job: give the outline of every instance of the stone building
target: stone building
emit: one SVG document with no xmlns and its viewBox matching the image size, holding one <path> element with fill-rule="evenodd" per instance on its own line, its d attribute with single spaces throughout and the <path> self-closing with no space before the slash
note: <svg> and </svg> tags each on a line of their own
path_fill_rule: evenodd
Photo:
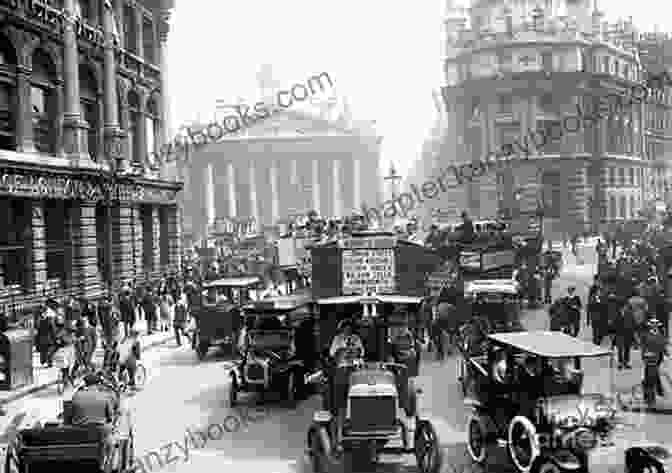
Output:
<svg viewBox="0 0 672 473">
<path fill-rule="evenodd" d="M 180 232 L 176 198 L 181 185 L 162 179 L 158 162 L 148 162 L 149 151 L 163 143 L 165 101 L 162 72 L 170 11 L 175 7 L 170 0 L 55 0 L 45 1 L 13 0 L 0 3 L 0 214 L 6 230 L 0 233 L 0 309 L 29 307 L 49 295 L 101 296 L 109 286 L 124 279 L 155 277 L 170 266 L 178 266 L 180 255 Z"/>
<path fill-rule="evenodd" d="M 643 84 L 646 77 L 638 49 L 638 33 L 631 23 L 606 24 L 592 0 L 549 0 L 543 2 L 475 0 L 469 12 L 448 6 L 446 29 L 445 86 L 443 90 L 450 126 L 445 145 L 443 165 L 450 161 L 466 162 L 477 161 L 515 142 L 531 141 L 530 130 L 540 129 L 555 137 L 564 117 L 577 114 L 577 108 L 591 114 L 600 98 L 612 94 L 627 95 L 634 84 Z M 651 134 L 647 132 L 647 103 L 613 109 L 609 117 L 595 126 L 568 131 L 544 146 L 530 146 L 530 160 L 517 160 L 507 169 L 481 177 L 474 182 L 444 195 L 443 206 L 448 207 L 464 198 L 465 206 L 477 219 L 504 216 L 523 221 L 543 208 L 545 233 L 553 238 L 568 232 L 602 229 L 637 216 L 649 197 L 645 189 L 663 152 L 651 155 Z M 670 104 L 669 89 L 655 99 L 657 104 Z M 461 209 L 454 208 L 456 217 Z"/>
<path fill-rule="evenodd" d="M 346 102 L 339 114 L 321 113 L 330 107 L 330 103 L 316 103 L 313 110 L 304 110 L 291 108 L 279 109 L 270 116 L 193 151 L 189 145 L 180 148 L 178 160 L 184 164 L 184 232 L 194 242 L 202 239 L 215 221 L 225 217 L 233 221 L 253 221 L 257 231 L 276 226 L 282 221 L 313 209 L 324 217 L 343 217 L 361 209 L 362 203 L 372 206 L 380 202 L 382 179 L 379 168 L 380 147 L 381 139 L 369 124 L 351 120 Z M 261 96 L 264 103 L 273 104 L 277 89 L 269 91 L 260 83 Z M 208 124 L 192 124 L 190 128 L 193 134 Z"/>
</svg>

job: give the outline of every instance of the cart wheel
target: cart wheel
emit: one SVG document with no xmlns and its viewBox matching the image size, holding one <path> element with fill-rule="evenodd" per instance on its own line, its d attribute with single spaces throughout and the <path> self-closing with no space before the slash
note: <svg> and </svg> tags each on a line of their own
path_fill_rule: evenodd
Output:
<svg viewBox="0 0 672 473">
<path fill-rule="evenodd" d="M 523 416 L 515 416 L 509 425 L 508 432 L 508 449 L 509 455 L 517 470 L 522 473 L 528 473 L 539 454 L 540 450 L 536 433 L 536 429 L 529 419 Z"/>
<path fill-rule="evenodd" d="M 334 463 L 332 455 L 331 442 L 329 435 L 325 427 L 320 427 L 310 434 L 310 448 L 309 452 L 311 467 L 313 473 L 329 473 Z"/>
<path fill-rule="evenodd" d="M 422 420 L 417 422 L 414 441 L 414 448 L 417 463 L 420 473 L 439 473 L 442 465 L 442 454 L 435 429 L 429 421 Z"/>
<path fill-rule="evenodd" d="M 237 405 L 238 397 L 238 386 L 237 379 L 235 375 L 233 375 L 231 380 L 231 384 L 229 390 L 229 407 L 233 408 Z"/>
<path fill-rule="evenodd" d="M 468 435 L 467 442 L 467 450 L 472 461 L 479 464 L 483 464 L 485 462 L 487 454 L 487 449 L 488 431 L 485 423 L 482 417 L 477 414 L 472 414 L 467 421 L 467 431 Z"/>
<path fill-rule="evenodd" d="M 21 470 L 18 459 L 17 459 L 15 450 L 13 448 L 9 447 L 6 453 L 5 468 L 4 473 L 20 473 Z"/>
</svg>

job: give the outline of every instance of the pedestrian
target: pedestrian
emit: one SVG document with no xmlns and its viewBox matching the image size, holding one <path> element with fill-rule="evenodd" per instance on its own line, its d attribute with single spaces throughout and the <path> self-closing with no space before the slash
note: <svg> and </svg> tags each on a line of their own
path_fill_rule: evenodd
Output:
<svg viewBox="0 0 672 473">
<path fill-rule="evenodd" d="M 552 304 L 552 289 L 553 281 L 555 277 L 555 271 L 551 261 L 549 261 L 543 272 L 544 284 L 544 304 Z"/>
<path fill-rule="evenodd" d="M 76 339 L 77 355 L 74 370 L 75 373 L 79 367 L 83 366 L 87 369 L 91 369 L 93 365 L 92 360 L 95 349 L 96 336 L 95 338 L 94 329 L 90 326 L 87 318 L 81 317 L 77 323 Z"/>
<path fill-rule="evenodd" d="M 147 326 L 148 335 L 153 333 L 156 328 L 155 326 L 156 322 L 156 311 L 155 300 L 152 291 L 152 289 L 149 285 L 146 289 L 142 305 L 143 311 L 145 315 Z"/>
<path fill-rule="evenodd" d="M 434 317 L 431 324 L 431 338 L 434 346 L 436 350 L 436 359 L 439 361 L 443 361 L 445 358 L 445 345 L 444 347 L 445 336 L 441 321 L 438 317 Z"/>
<path fill-rule="evenodd" d="M 180 299 L 177 303 L 175 307 L 175 314 L 173 322 L 174 329 L 177 346 L 181 346 L 181 336 L 185 334 L 185 330 L 187 322 L 188 314 L 186 303 L 184 299 Z"/>
<path fill-rule="evenodd" d="M 617 315 L 615 323 L 615 340 L 618 353 L 618 370 L 631 369 L 630 361 L 631 351 L 634 340 L 634 335 L 637 325 L 635 317 L 636 305 L 632 303 L 632 298 Z"/>
<path fill-rule="evenodd" d="M 99 303 L 98 312 L 103 340 L 103 344 L 105 348 L 113 347 L 115 340 L 115 327 L 116 323 L 112 303 L 112 298 L 108 295 Z"/>
<path fill-rule="evenodd" d="M 571 326 L 571 330 L 572 336 L 577 337 L 580 331 L 581 321 L 581 315 L 582 303 L 580 297 L 575 293 L 576 289 L 573 285 L 568 288 L 568 295 L 565 300 L 566 307 L 568 311 L 568 319 Z"/>
<path fill-rule="evenodd" d="M 174 301 L 171 295 L 166 291 L 161 297 L 160 311 L 161 327 L 161 331 L 168 331 L 173 323 L 175 307 L 174 306 Z"/>
<path fill-rule="evenodd" d="M 592 328 L 592 339 L 594 344 L 601 345 L 603 338 L 607 335 L 608 329 L 608 323 L 606 311 L 606 305 L 603 299 L 603 288 L 599 277 L 596 275 L 590 288 L 589 292 L 586 316 L 588 326 Z"/>
<path fill-rule="evenodd" d="M 125 338 L 119 345 L 118 351 L 119 373 L 120 377 L 124 371 L 128 371 L 129 386 L 132 390 L 136 388 L 135 381 L 136 375 L 137 363 L 140 359 L 141 355 L 141 347 L 139 339 L 139 332 L 135 329 L 131 329 L 130 336 Z"/>
<path fill-rule="evenodd" d="M 37 326 L 37 331 L 36 342 L 37 348 L 40 354 L 40 363 L 44 366 L 52 366 L 51 354 L 56 341 L 56 334 L 55 317 L 50 314 L 45 307 L 40 316 Z"/>
<path fill-rule="evenodd" d="M 124 330 L 124 336 L 128 336 L 131 330 L 134 326 L 136 322 L 135 311 L 130 286 L 124 285 L 119 296 L 119 308 Z"/>
<path fill-rule="evenodd" d="M 146 315 L 143 310 L 143 303 L 145 296 L 145 287 L 141 284 L 137 284 L 137 280 L 134 280 L 134 303 L 139 315 L 143 320 L 147 321 Z"/>
</svg>

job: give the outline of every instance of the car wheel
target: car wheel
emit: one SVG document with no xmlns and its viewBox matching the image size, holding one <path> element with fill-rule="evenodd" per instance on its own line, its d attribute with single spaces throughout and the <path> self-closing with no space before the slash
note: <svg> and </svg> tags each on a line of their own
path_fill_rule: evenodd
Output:
<svg viewBox="0 0 672 473">
<path fill-rule="evenodd" d="M 333 462 L 330 437 L 325 427 L 320 427 L 312 432 L 310 438 L 310 445 L 309 452 L 311 467 L 313 473 L 330 473 Z"/>
<path fill-rule="evenodd" d="M 422 420 L 417 423 L 414 439 L 414 449 L 417 463 L 420 473 L 439 473 L 442 465 L 442 454 L 438 440 L 438 437 L 435 430 L 430 422 L 426 420 Z"/>
<path fill-rule="evenodd" d="M 486 425 L 482 417 L 477 414 L 472 414 L 467 421 L 467 450 L 473 462 L 481 464 L 485 462 L 487 454 L 487 447 L 488 433 Z"/>
<path fill-rule="evenodd" d="M 536 429 L 529 419 L 523 416 L 516 416 L 511 421 L 508 429 L 507 446 L 509 455 L 517 470 L 522 473 L 528 473 L 540 452 Z"/>
</svg>

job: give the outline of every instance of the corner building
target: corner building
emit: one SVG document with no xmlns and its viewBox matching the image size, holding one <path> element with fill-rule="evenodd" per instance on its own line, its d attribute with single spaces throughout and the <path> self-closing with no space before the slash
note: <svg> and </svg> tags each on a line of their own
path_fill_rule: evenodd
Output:
<svg viewBox="0 0 672 473">
<path fill-rule="evenodd" d="M 531 142 L 530 130 L 542 129 L 556 137 L 563 118 L 577 114 L 577 105 L 586 115 L 596 109 L 601 97 L 611 94 L 628 95 L 634 85 L 644 83 L 645 75 L 637 44 L 638 33 L 630 23 L 607 25 L 601 12 L 594 9 L 593 0 L 547 0 L 543 2 L 474 0 L 468 15 L 462 10 L 448 6 L 446 23 L 445 86 L 442 91 L 448 112 L 450 127 L 444 153 L 458 162 L 478 161 L 525 137 Z M 579 130 L 565 131 L 560 139 L 533 150 L 528 161 L 517 160 L 501 171 L 484 176 L 474 183 L 445 196 L 442 206 L 449 207 L 451 202 L 462 202 L 472 215 L 482 218 L 503 216 L 524 221 L 544 209 L 544 232 L 552 239 L 583 230 L 601 231 L 637 216 L 649 197 L 644 193 L 657 159 L 649 154 L 646 103 L 612 110 L 609 117 Z M 669 90 L 659 100 L 669 105 Z"/>
<path fill-rule="evenodd" d="M 10 0 L 0 2 L 0 220 L 5 227 L 0 234 L 0 308 L 11 314 L 39 303 L 49 296 L 99 297 L 123 280 L 153 278 L 180 262 L 180 221 L 176 200 L 180 185 L 163 179 L 160 163 L 148 161 L 149 152 L 165 142 L 165 99 L 162 73 L 168 29 L 167 19 L 174 6 L 170 1 L 82 0 L 39 1 Z"/>
</svg>

